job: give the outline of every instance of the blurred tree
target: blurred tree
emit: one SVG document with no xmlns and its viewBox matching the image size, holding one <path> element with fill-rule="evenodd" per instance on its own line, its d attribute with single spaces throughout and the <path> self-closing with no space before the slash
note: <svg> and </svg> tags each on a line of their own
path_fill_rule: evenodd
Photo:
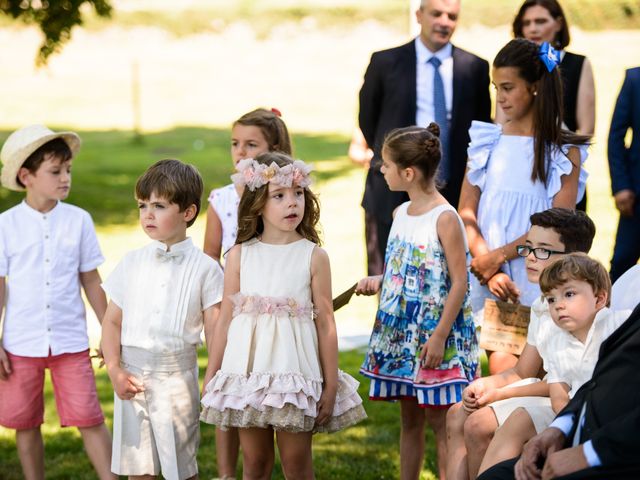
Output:
<svg viewBox="0 0 640 480">
<path fill-rule="evenodd" d="M 84 3 L 92 6 L 98 16 L 109 17 L 112 11 L 111 0 L 0 0 L 0 12 L 28 24 L 37 24 L 45 36 L 35 61 L 38 66 L 46 64 L 50 55 L 60 50 L 62 46 L 71 36 L 71 31 L 74 26 L 83 24 L 82 11 Z"/>
</svg>

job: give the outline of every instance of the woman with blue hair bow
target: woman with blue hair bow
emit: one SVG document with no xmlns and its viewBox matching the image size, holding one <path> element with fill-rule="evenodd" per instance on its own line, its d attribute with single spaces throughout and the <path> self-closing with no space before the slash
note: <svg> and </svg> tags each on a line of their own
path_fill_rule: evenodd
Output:
<svg viewBox="0 0 640 480">
<path fill-rule="evenodd" d="M 539 286 L 527 280 L 524 258 L 518 256 L 516 245 L 524 244 L 531 214 L 553 207 L 573 208 L 584 193 L 587 174 L 582 167 L 587 155 L 588 138 L 563 129 L 562 100 L 562 85 L 557 65 L 560 54 L 547 43 L 540 45 L 524 39 L 514 39 L 501 49 L 494 61 L 492 75 L 498 103 L 505 118 L 502 125 L 473 121 L 470 131 L 468 170 L 462 188 L 459 206 L 459 212 L 464 221 L 473 259 L 470 267 L 473 274 L 471 299 L 474 316 L 480 325 L 483 319 L 485 299 L 495 299 L 517 302 L 529 306 L 540 294 Z M 514 365 L 517 357 L 503 352 L 488 352 L 490 373 L 495 374 Z"/>
</svg>

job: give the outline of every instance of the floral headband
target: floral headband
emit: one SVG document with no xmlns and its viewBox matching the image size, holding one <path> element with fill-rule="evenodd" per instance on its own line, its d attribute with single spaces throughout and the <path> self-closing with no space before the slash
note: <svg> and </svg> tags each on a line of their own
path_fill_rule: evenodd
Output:
<svg viewBox="0 0 640 480">
<path fill-rule="evenodd" d="M 240 160 L 236 166 L 237 173 L 231 175 L 231 179 L 234 184 L 240 186 L 245 186 L 252 191 L 270 182 L 285 187 L 290 187 L 295 184 L 303 188 L 308 187 L 311 183 L 310 173 L 313 167 L 300 160 L 294 160 L 293 163 L 280 167 L 274 161 L 269 165 L 259 163 L 252 158 Z"/>
<path fill-rule="evenodd" d="M 549 72 L 551 72 L 559 65 L 560 61 L 560 56 L 558 51 L 551 46 L 548 42 L 545 42 L 540 45 L 538 55 L 541 60 Z"/>
</svg>

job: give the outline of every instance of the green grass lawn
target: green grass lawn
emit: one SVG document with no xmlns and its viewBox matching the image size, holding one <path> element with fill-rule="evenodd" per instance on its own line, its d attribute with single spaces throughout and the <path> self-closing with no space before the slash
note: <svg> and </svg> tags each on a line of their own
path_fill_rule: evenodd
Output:
<svg viewBox="0 0 640 480">
<path fill-rule="evenodd" d="M 367 399 L 368 381 L 362 381 L 359 391 L 369 417 L 366 421 L 342 432 L 334 434 L 320 434 L 314 437 L 314 466 L 317 479 L 393 479 L 399 476 L 398 440 L 399 436 L 399 405 L 387 402 L 372 402 Z M 96 478 L 87 457 L 83 452 L 82 440 L 75 428 L 60 428 L 50 381 L 48 375 L 45 390 L 45 423 L 42 429 L 45 441 L 46 477 L 52 480 L 72 479 L 76 480 Z M 0 480 L 17 480 L 22 478 L 15 447 L 13 432 L 0 428 Z M 211 425 L 201 424 L 201 441 L 198 458 L 201 479 L 209 479 L 216 476 L 214 429 Z M 111 386 L 105 370 L 100 368 L 96 374 L 100 400 L 110 428 L 113 409 L 113 397 Z M 355 377 L 362 380 L 357 373 L 364 353 L 357 351 L 340 353 L 340 367 Z M 436 467 L 433 434 L 428 430 L 425 465 L 422 478 L 427 479 L 435 478 Z M 206 364 L 206 351 L 200 350 L 199 361 L 202 375 Z M 272 479 L 284 479 L 278 459 Z"/>
</svg>

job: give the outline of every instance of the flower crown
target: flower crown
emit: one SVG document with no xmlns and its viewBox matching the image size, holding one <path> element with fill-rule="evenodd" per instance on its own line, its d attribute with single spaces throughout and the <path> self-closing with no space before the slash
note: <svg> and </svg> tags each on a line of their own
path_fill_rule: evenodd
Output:
<svg viewBox="0 0 640 480">
<path fill-rule="evenodd" d="M 244 186 L 252 191 L 270 182 L 285 187 L 290 187 L 295 184 L 303 188 L 308 187 L 311 183 L 310 173 L 313 167 L 300 160 L 294 160 L 293 163 L 280 167 L 274 161 L 269 165 L 259 163 L 255 160 L 251 158 L 239 161 L 236 166 L 237 173 L 231 175 L 231 179 L 234 184 L 240 186 Z"/>
</svg>

